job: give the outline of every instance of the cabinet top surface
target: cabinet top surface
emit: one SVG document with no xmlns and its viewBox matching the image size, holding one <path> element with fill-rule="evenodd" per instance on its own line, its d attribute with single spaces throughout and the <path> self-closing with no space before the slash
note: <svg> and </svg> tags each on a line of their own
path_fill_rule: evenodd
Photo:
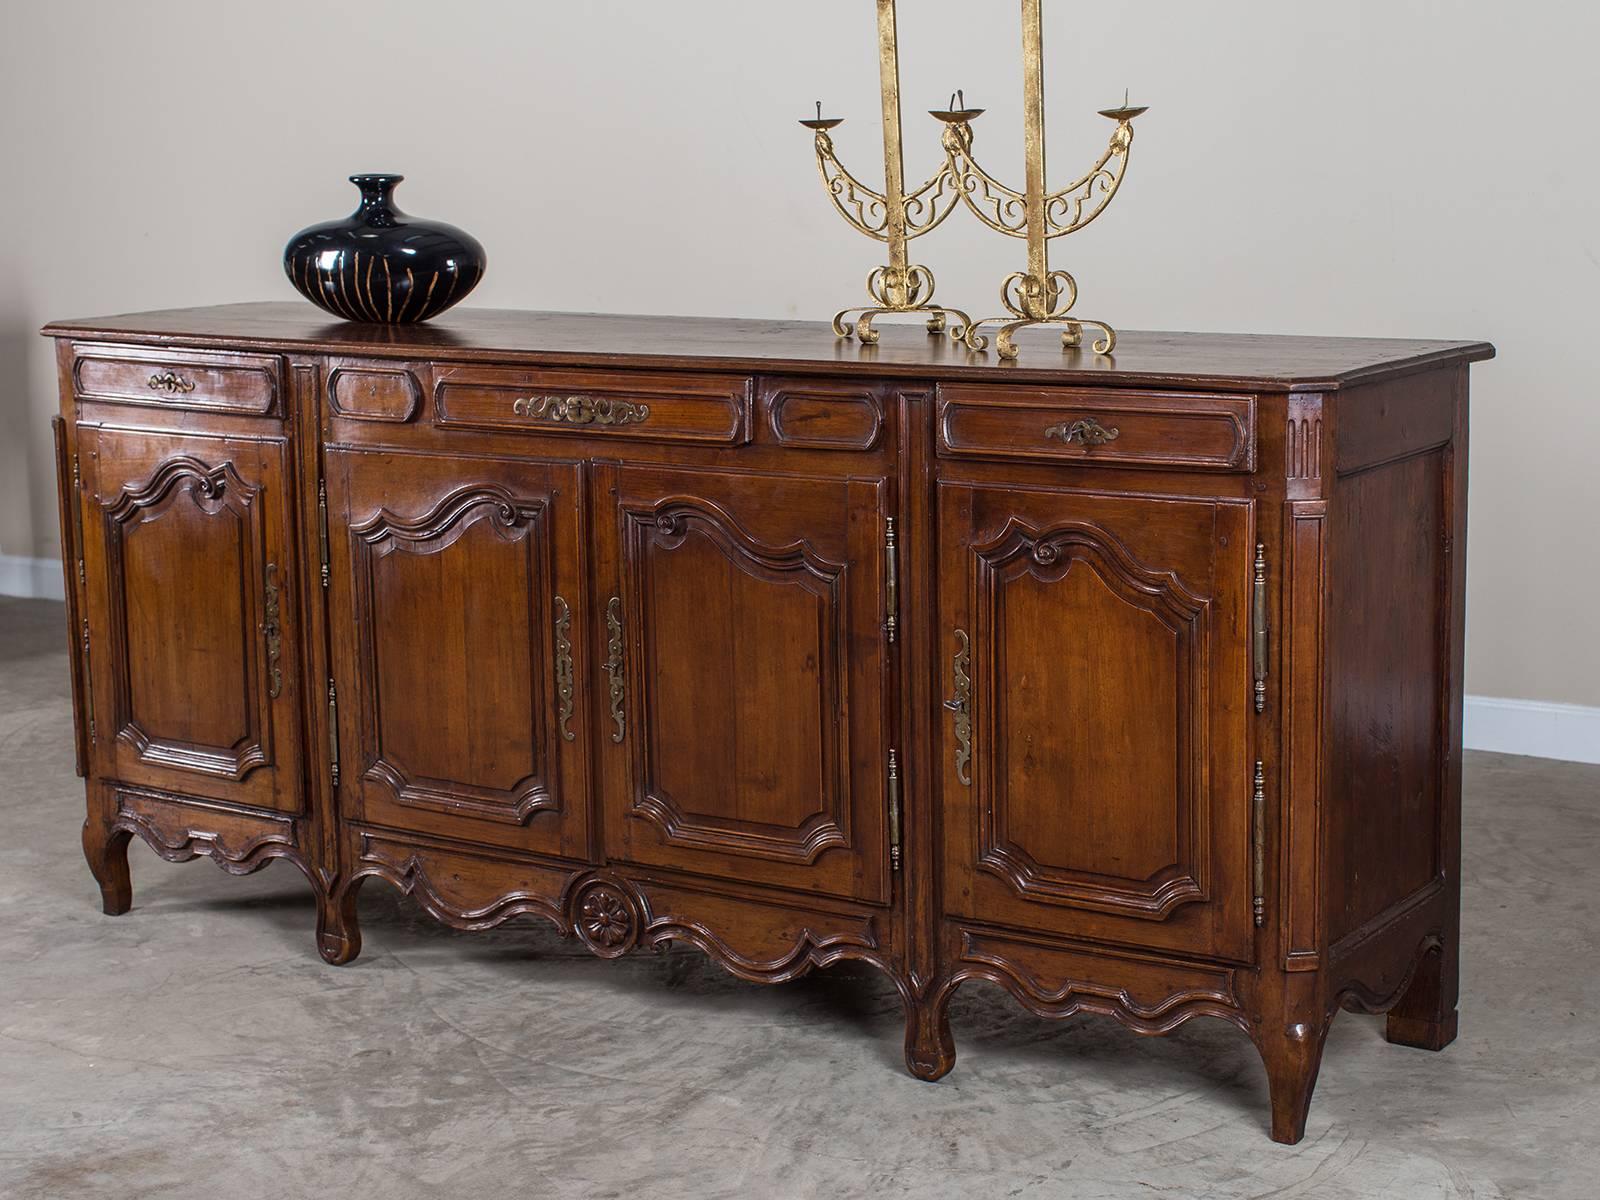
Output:
<svg viewBox="0 0 1600 1200">
<path fill-rule="evenodd" d="M 825 322 L 561 313 L 478 308 L 455 309 L 427 324 L 399 327 L 332 321 L 307 303 L 258 302 L 148 312 L 52 323 L 42 331 L 49 336 L 155 344 L 464 361 L 513 361 L 552 366 L 660 368 L 979 381 L 1011 377 L 1027 383 L 1235 387 L 1326 391 L 1421 369 L 1490 359 L 1495 349 L 1485 342 L 1132 331 L 1120 333 L 1115 355 L 1100 357 L 1085 349 L 1063 353 L 1054 330 L 1023 331 L 1019 360 L 1004 364 L 993 354 L 972 354 L 948 337 L 932 337 L 919 325 L 886 325 L 876 347 L 836 338 Z"/>
</svg>

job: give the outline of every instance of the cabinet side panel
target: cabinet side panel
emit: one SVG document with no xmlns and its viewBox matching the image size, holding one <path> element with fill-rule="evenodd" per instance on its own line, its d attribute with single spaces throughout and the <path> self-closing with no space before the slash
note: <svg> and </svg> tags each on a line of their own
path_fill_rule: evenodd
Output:
<svg viewBox="0 0 1600 1200">
<path fill-rule="evenodd" d="M 1286 970 L 1314 970 L 1320 965 L 1322 917 L 1321 845 L 1325 789 L 1324 714 L 1327 618 L 1327 504 L 1321 500 L 1296 500 L 1287 505 L 1284 645 L 1284 805 L 1282 888 L 1282 951 Z"/>
<path fill-rule="evenodd" d="M 1453 418 L 1460 373 L 1434 373 L 1343 393 L 1338 397 L 1336 479 L 1329 517 L 1328 702 L 1328 940 L 1376 932 L 1385 914 L 1435 881 L 1444 867 L 1447 760 L 1452 752 L 1445 739 L 1451 724 L 1449 687 L 1450 623 L 1461 619 L 1449 602 Z"/>
</svg>

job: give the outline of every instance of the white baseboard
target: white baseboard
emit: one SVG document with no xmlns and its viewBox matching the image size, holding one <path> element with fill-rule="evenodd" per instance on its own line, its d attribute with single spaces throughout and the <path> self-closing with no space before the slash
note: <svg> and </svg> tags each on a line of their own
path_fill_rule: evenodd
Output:
<svg viewBox="0 0 1600 1200">
<path fill-rule="evenodd" d="M 1600 763 L 1600 707 L 1470 695 L 1465 698 L 1464 747 L 1471 749 L 1587 763 Z"/>
<path fill-rule="evenodd" d="M 1600 764 L 1600 707 L 1470 695 L 1465 698 L 1464 746 L 1469 749 Z M 64 599 L 64 585 L 60 562 L 50 559 L 0 554 L 0 595 L 59 600 Z"/>
<path fill-rule="evenodd" d="M 65 596 L 61 562 L 55 559 L 38 558 L 0 553 L 0 595 L 28 598 L 64 600 Z"/>
</svg>

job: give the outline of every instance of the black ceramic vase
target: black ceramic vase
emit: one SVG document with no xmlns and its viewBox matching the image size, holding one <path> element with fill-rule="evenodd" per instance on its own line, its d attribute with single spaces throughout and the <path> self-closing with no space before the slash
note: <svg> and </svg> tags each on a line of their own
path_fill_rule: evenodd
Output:
<svg viewBox="0 0 1600 1200">
<path fill-rule="evenodd" d="M 307 227 L 292 238 L 284 252 L 284 268 L 291 282 L 306 298 L 332 314 L 351 321 L 390 324 L 409 324 L 429 320 L 465 297 L 481 279 L 486 265 L 485 251 L 478 241 L 452 225 L 410 217 L 393 206 L 392 193 L 403 175 L 367 174 L 349 177 L 361 189 L 361 205 L 349 218 Z"/>
</svg>

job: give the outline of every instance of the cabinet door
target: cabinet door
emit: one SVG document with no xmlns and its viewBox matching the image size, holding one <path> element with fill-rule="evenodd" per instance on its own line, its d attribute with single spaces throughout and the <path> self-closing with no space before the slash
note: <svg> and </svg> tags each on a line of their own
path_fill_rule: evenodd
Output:
<svg viewBox="0 0 1600 1200">
<path fill-rule="evenodd" d="M 938 491 L 941 671 L 946 705 L 941 738 L 947 905 L 955 915 L 1015 927 L 1244 960 L 1251 950 L 1251 764 L 1247 761 L 1249 506 L 1243 503 L 990 488 L 946 483 Z"/>
<path fill-rule="evenodd" d="M 289 812 L 301 808 L 297 753 L 298 675 L 294 650 L 295 567 L 286 488 L 285 445 L 281 439 L 248 440 L 116 430 L 86 425 L 79 428 L 79 457 L 85 489 L 84 530 L 88 680 L 92 703 L 95 771 L 101 777 Z"/>
<path fill-rule="evenodd" d="M 345 815 L 375 824 L 548 854 L 588 857 L 584 762 L 588 731 L 578 692 L 586 675 L 581 632 L 587 602 L 579 560 L 579 468 L 571 465 L 330 450 L 326 466 L 330 530 L 330 612 L 339 728 L 340 804 Z"/>
<path fill-rule="evenodd" d="M 612 857 L 695 873 L 875 901 L 887 900 L 884 539 L 886 487 L 880 480 L 844 481 L 623 466 L 597 471 L 597 578 L 604 582 L 605 624 L 596 650 L 609 684 L 602 730 L 603 794 L 607 850 Z"/>
</svg>

